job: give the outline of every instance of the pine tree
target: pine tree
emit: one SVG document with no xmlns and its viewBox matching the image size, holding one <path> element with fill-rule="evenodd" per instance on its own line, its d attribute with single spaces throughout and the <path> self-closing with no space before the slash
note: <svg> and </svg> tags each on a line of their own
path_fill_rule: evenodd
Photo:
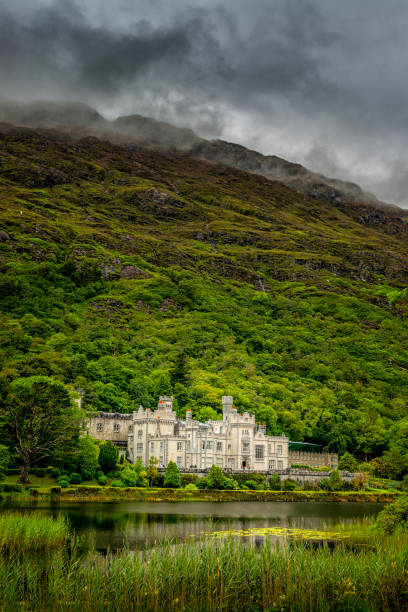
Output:
<svg viewBox="0 0 408 612">
<path fill-rule="evenodd" d="M 172 385 L 179 384 L 184 386 L 188 386 L 190 370 L 187 362 L 187 358 L 185 352 L 180 352 L 177 356 L 175 360 L 174 365 L 170 372 L 170 376 Z"/>
<path fill-rule="evenodd" d="M 177 465 L 172 461 L 170 461 L 167 466 L 164 479 L 164 488 L 177 488 L 181 486 L 181 479 L 179 471 Z"/>
<path fill-rule="evenodd" d="M 110 441 L 106 441 L 101 447 L 98 460 L 99 460 L 99 464 L 103 472 L 106 474 L 110 472 L 115 469 L 118 458 L 119 453 L 118 448 Z"/>
<path fill-rule="evenodd" d="M 208 483 L 208 488 L 213 489 L 222 490 L 224 487 L 224 482 L 225 478 L 220 467 L 215 465 L 212 465 L 209 472 L 208 479 L 207 477 Z"/>
</svg>

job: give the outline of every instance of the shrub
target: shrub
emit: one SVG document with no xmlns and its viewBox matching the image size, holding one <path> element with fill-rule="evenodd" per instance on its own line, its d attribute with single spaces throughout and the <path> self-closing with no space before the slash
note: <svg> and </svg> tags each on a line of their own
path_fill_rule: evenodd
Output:
<svg viewBox="0 0 408 612">
<path fill-rule="evenodd" d="M 121 474 L 120 479 L 122 486 L 133 487 L 147 487 L 148 483 L 146 471 L 142 463 L 137 462 L 133 468 L 129 464 L 125 466 Z"/>
<path fill-rule="evenodd" d="M 51 471 L 51 476 L 56 479 L 57 479 L 62 475 L 60 469 L 53 467 Z"/>
<path fill-rule="evenodd" d="M 203 477 L 198 479 L 196 484 L 197 488 L 201 490 L 208 489 L 208 479 L 207 477 Z"/>
<path fill-rule="evenodd" d="M 6 492 L 22 492 L 22 486 L 21 484 L 5 483 L 3 485 L 3 491 Z"/>
<path fill-rule="evenodd" d="M 6 471 L 6 475 L 20 475 L 21 471 L 21 469 L 19 468 L 8 468 Z"/>
<path fill-rule="evenodd" d="M 185 485 L 184 489 L 187 490 L 199 490 L 196 484 L 195 484 L 191 482 L 186 485 Z"/>
<path fill-rule="evenodd" d="M 248 480 L 254 481 L 259 484 L 261 484 L 265 482 L 265 476 L 261 474 L 255 473 L 249 473 L 251 474 L 246 473 L 240 474 L 236 474 L 235 473 L 234 478 L 239 485 L 243 484 Z"/>
<path fill-rule="evenodd" d="M 45 476 L 47 471 L 46 468 L 37 467 L 37 468 L 32 469 L 31 472 L 35 475 L 42 478 L 43 477 Z"/>
<path fill-rule="evenodd" d="M 283 490 L 288 491 L 292 491 L 296 489 L 297 487 L 297 482 L 292 479 L 287 479 L 283 481 Z"/>
<path fill-rule="evenodd" d="M 355 472 L 357 469 L 358 464 L 356 459 L 349 452 L 345 452 L 341 457 L 339 460 L 338 468 L 344 471 Z"/>
<path fill-rule="evenodd" d="M 75 472 L 74 472 L 69 475 L 69 479 L 72 484 L 79 484 L 82 482 L 82 478 L 80 474 Z"/>
<path fill-rule="evenodd" d="M 118 470 L 113 470 L 105 475 L 111 479 L 117 479 L 121 476 L 121 472 Z"/>
<path fill-rule="evenodd" d="M 58 485 L 62 488 L 67 488 L 69 485 L 70 484 L 67 476 L 60 476 L 57 481 Z"/>
<path fill-rule="evenodd" d="M 101 486 L 105 486 L 107 484 L 107 480 L 108 480 L 106 476 L 102 473 L 98 476 L 97 480 L 99 485 Z"/>
<path fill-rule="evenodd" d="M 258 490 L 259 488 L 259 486 L 257 482 L 253 480 L 248 480 L 244 483 L 247 488 L 251 490 Z"/>
<path fill-rule="evenodd" d="M 281 481 L 279 475 L 275 474 L 273 474 L 270 480 L 270 484 L 269 485 L 271 490 L 273 490 L 277 491 L 281 490 Z"/>
<path fill-rule="evenodd" d="M 353 479 L 352 482 L 353 488 L 359 490 L 365 489 L 367 485 L 368 481 L 368 475 L 364 473 L 357 473 Z"/>
<path fill-rule="evenodd" d="M 342 489 L 343 482 L 341 478 L 338 470 L 333 470 L 331 473 L 329 478 L 330 488 L 333 491 L 338 491 Z"/>
<path fill-rule="evenodd" d="M 176 488 L 180 487 L 181 483 L 180 473 L 176 464 L 172 461 L 170 461 L 167 466 L 165 474 L 164 483 L 164 488 Z"/>
<path fill-rule="evenodd" d="M 56 495 L 61 493 L 61 487 L 59 486 L 53 486 L 55 487 L 51 487 L 50 491 L 51 495 Z"/>
<path fill-rule="evenodd" d="M 238 488 L 238 484 L 236 480 L 232 478 L 225 477 L 224 480 L 224 489 L 227 490 L 237 490 Z"/>
<path fill-rule="evenodd" d="M 291 464 L 291 468 L 296 469 L 310 469 L 310 466 L 305 464 Z"/>
<path fill-rule="evenodd" d="M 186 488 L 186 485 L 191 484 L 196 484 L 198 480 L 198 476 L 195 474 L 181 474 L 181 486 L 185 488 Z"/>
<path fill-rule="evenodd" d="M 401 496 L 393 503 L 385 507 L 378 515 L 376 521 L 376 527 L 382 532 L 389 534 L 399 528 L 408 529 L 408 496 Z"/>
<path fill-rule="evenodd" d="M 330 490 L 330 482 L 328 478 L 323 478 L 318 484 L 319 488 L 323 490 Z"/>
</svg>

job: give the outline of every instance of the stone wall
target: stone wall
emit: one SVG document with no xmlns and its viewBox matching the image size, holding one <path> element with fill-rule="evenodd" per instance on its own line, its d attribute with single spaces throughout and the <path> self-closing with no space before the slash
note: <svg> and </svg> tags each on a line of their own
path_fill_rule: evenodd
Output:
<svg viewBox="0 0 408 612">
<path fill-rule="evenodd" d="M 223 473 L 233 478 L 235 474 L 247 474 L 250 481 L 252 474 L 261 474 L 265 476 L 267 481 L 270 481 L 271 477 L 276 474 L 280 477 L 281 481 L 289 479 L 297 481 L 300 485 L 309 484 L 317 485 L 321 480 L 329 478 L 331 471 L 324 471 L 320 472 L 304 469 L 289 469 L 283 470 L 266 471 L 250 470 L 245 471 L 241 470 L 236 470 L 232 471 L 227 469 L 223 469 Z M 179 472 L 185 474 L 194 474 L 201 478 L 202 477 L 208 476 L 209 469 L 204 470 L 184 469 Z M 340 476 L 344 482 L 350 482 L 355 478 L 356 474 L 351 472 L 341 471 Z M 160 472 L 165 473 L 165 468 L 157 470 Z"/>
<path fill-rule="evenodd" d="M 334 453 L 315 452 L 299 451 L 295 451 L 289 450 L 289 467 L 292 465 L 306 465 L 312 467 L 322 467 L 326 466 L 336 470 L 338 466 L 338 455 Z"/>
</svg>

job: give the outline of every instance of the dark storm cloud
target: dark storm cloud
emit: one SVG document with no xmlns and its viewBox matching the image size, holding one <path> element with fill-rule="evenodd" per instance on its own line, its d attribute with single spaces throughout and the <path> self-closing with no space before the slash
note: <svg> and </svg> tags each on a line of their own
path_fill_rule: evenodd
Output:
<svg viewBox="0 0 408 612">
<path fill-rule="evenodd" d="M 108 115 L 137 112 L 195 128 L 204 136 L 220 136 L 271 153 L 279 154 L 310 165 L 312 169 L 358 181 L 384 198 L 408 204 L 408 133 L 408 81 L 406 77 L 408 6 L 404 0 L 358 0 L 336 3 L 325 0 L 177 0 L 121 0 L 108 4 L 103 0 L 17 0 L 14 4 L 0 0 L 0 97 L 24 99 L 65 99 L 86 101 Z"/>
</svg>

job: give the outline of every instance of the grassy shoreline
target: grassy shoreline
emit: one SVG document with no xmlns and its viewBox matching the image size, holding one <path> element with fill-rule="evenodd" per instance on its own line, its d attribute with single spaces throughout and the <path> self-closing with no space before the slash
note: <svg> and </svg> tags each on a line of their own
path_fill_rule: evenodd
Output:
<svg viewBox="0 0 408 612">
<path fill-rule="evenodd" d="M 158 502 L 165 501 L 181 502 L 214 501 L 224 502 L 228 501 L 297 502 L 305 502 L 326 501 L 342 503 L 357 502 L 389 503 L 395 501 L 400 494 L 396 492 L 350 491 L 248 491 L 244 490 L 232 491 L 171 489 L 126 488 L 75 485 L 56 493 L 55 488 L 37 488 L 20 492 L 3 493 L 3 498 L 16 500 L 21 499 L 60 499 L 61 501 L 82 502 L 121 501 L 119 500 Z"/>
<path fill-rule="evenodd" d="M 347 610 L 352 611 L 406 610 L 408 602 L 407 558 L 407 537 L 373 537 L 369 545 L 356 548 L 341 542 L 332 548 L 324 543 L 315 546 L 307 542 L 294 542 L 281 545 L 267 542 L 258 547 L 245 544 L 236 540 L 191 542 L 155 548 L 140 554 L 125 550 L 104 556 L 93 551 L 82 557 L 75 549 L 60 548 L 44 556 L 24 554 L 0 555 L 0 609 L 5 611 L 18 609 L 32 612 L 47 610 L 109 611 L 113 610 L 210 612 L 244 610 L 255 612 Z"/>
</svg>

